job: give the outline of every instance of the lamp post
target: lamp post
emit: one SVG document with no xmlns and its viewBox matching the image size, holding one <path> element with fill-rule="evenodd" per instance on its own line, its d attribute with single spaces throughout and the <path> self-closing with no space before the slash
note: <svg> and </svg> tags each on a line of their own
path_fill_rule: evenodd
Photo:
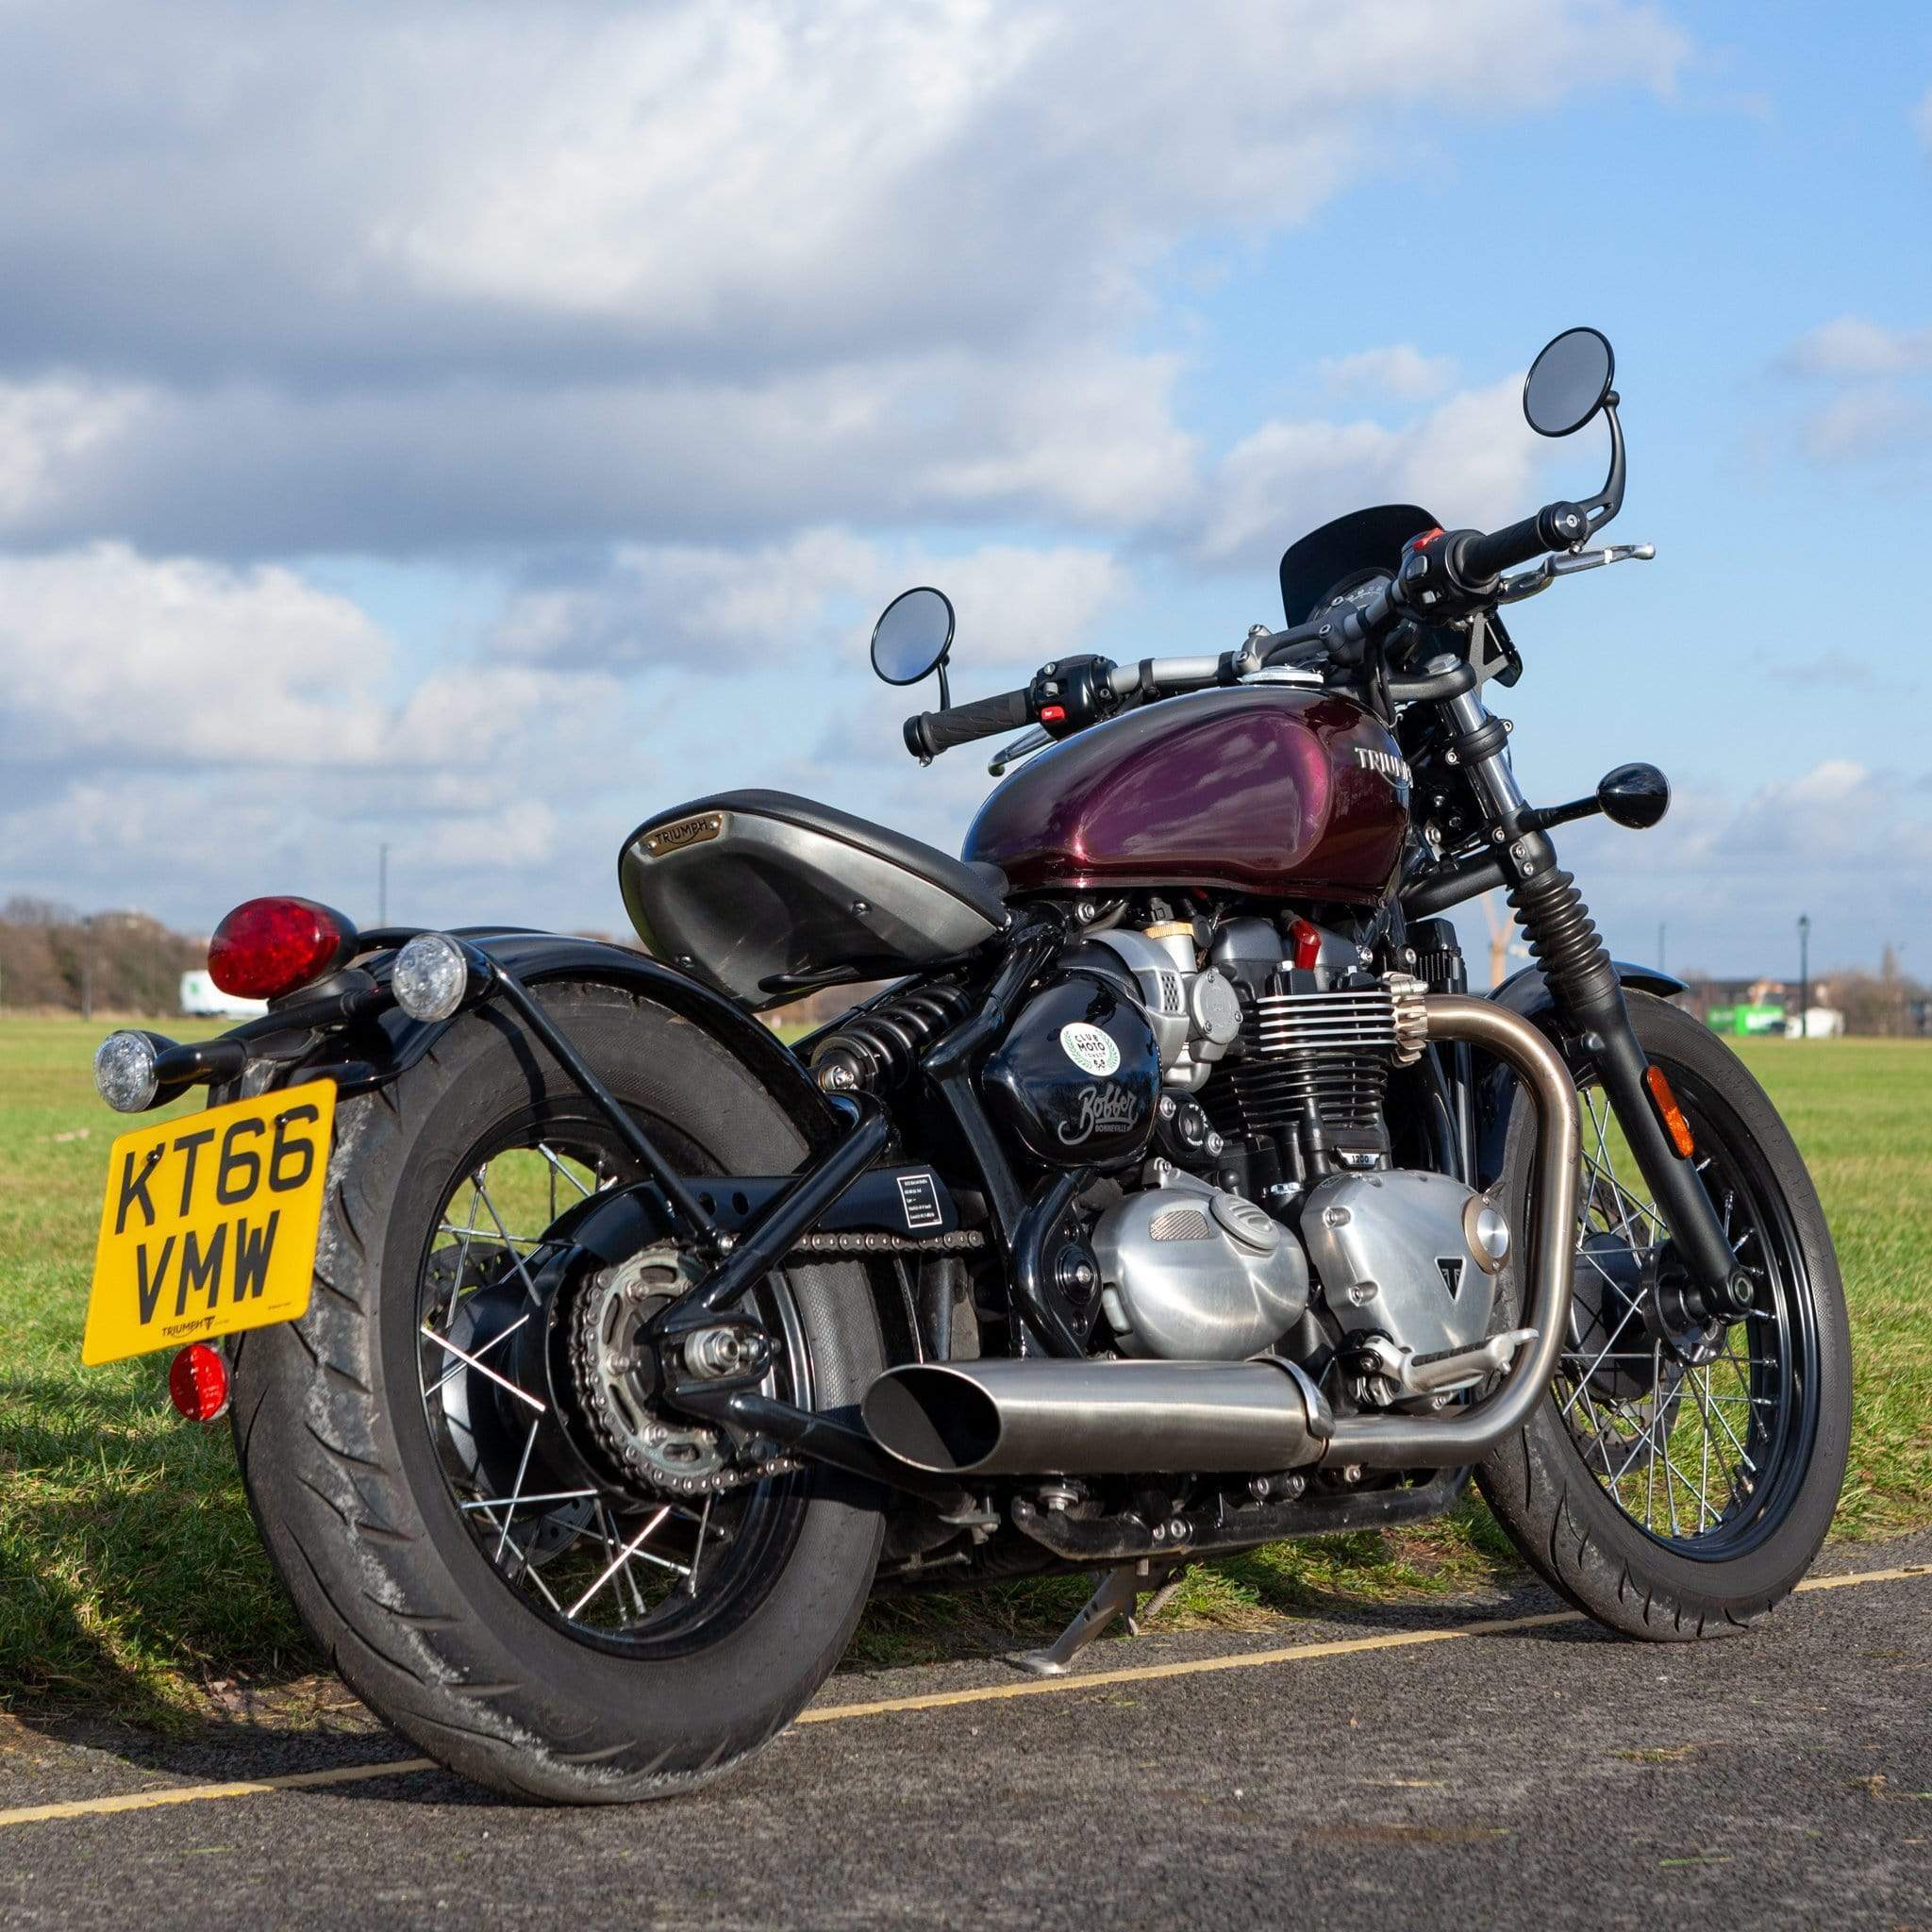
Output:
<svg viewBox="0 0 1932 1932">
<path fill-rule="evenodd" d="M 1800 914 L 1797 921 L 1801 958 L 1799 1016 L 1800 1029 L 1799 1036 L 1801 1040 L 1808 1037 L 1808 935 L 1811 923 L 1807 914 Z"/>
</svg>

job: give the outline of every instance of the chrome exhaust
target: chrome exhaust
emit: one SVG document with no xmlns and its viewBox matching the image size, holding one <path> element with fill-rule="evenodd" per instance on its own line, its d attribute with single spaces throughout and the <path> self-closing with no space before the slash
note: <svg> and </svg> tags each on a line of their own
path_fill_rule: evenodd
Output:
<svg viewBox="0 0 1932 1932">
<path fill-rule="evenodd" d="M 1560 1056 L 1533 1024 L 1492 1001 L 1465 995 L 1429 994 L 1425 1001 L 1430 1040 L 1463 1040 L 1505 1060 L 1523 1076 L 1539 1116 L 1538 1157 L 1528 1253 L 1529 1304 L 1517 1319 L 1535 1338 L 1519 1352 L 1500 1391 L 1486 1400 L 1454 1412 L 1423 1416 L 1391 1413 L 1339 1417 L 1320 1457 L 1325 1467 L 1355 1465 L 1379 1469 L 1454 1468 L 1475 1463 L 1524 1425 L 1547 1389 L 1569 1335 L 1580 1143 L 1579 1109 L 1574 1081 Z"/>
<path fill-rule="evenodd" d="M 1447 1415 L 1383 1412 L 1337 1418 L 1305 1371 L 1276 1357 L 1242 1361 L 994 1359 L 912 1364 L 887 1371 L 873 1383 L 860 1405 L 863 1421 L 879 1445 L 912 1468 L 950 1474 L 1122 1474 L 1160 1472 L 1271 1474 L 1316 1464 L 1390 1469 L 1456 1468 L 1474 1463 L 1524 1425 L 1547 1389 L 1568 1333 L 1580 1135 L 1575 1085 L 1561 1058 L 1530 1022 L 1490 1000 L 1431 993 L 1425 1000 L 1429 1039 L 1466 1041 L 1507 1062 L 1524 1077 L 1539 1113 L 1539 1155 L 1528 1251 L 1529 1302 L 1508 1341 L 1524 1341 L 1497 1394 Z"/>
<path fill-rule="evenodd" d="M 1278 1357 L 1247 1361 L 991 1359 L 905 1365 L 874 1379 L 861 1405 L 861 1416 L 875 1441 L 899 1459 L 928 1472 L 963 1474 L 1119 1474 L 1161 1471 L 1274 1473 L 1316 1462 L 1332 1422 L 1327 1404 L 1302 1369 Z"/>
</svg>

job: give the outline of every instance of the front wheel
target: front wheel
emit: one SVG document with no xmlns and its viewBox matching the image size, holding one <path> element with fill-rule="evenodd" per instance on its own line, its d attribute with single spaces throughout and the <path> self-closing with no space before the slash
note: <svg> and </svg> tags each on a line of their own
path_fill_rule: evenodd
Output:
<svg viewBox="0 0 1932 1932">
<path fill-rule="evenodd" d="M 622 1801 L 676 1791 L 744 1759 L 788 1722 L 837 1662 L 869 1595 L 883 1530 L 876 1498 L 848 1477 L 798 1467 L 657 1409 L 637 1331 L 696 1268 L 669 1246 L 584 1280 L 556 1281 L 543 1231 L 573 1200 L 635 1175 L 618 1138 L 552 1062 L 492 1008 L 458 1021 L 425 1058 L 381 1091 L 341 1108 L 312 1303 L 301 1323 L 253 1332 L 237 1354 L 235 1427 L 244 1481 L 264 1541 L 308 1626 L 363 1701 L 445 1765 L 505 1790 L 547 1799 Z M 808 1153 L 803 1138 L 748 1072 L 697 1027 L 652 1005 L 600 987 L 543 988 L 540 996 L 565 1033 L 684 1174 L 786 1174 Z M 767 1392 L 820 1410 L 854 1404 L 885 1364 L 871 1283 L 860 1265 L 797 1267 L 766 1278 L 748 1297 L 780 1343 Z"/>
<path fill-rule="evenodd" d="M 1641 992 L 1627 993 L 1630 1017 L 1647 1056 L 1667 1076 L 1695 1133 L 1697 1168 L 1739 1260 L 1757 1288 L 1753 1308 L 1739 1322 L 1703 1321 L 1680 1293 L 1669 1229 L 1623 1140 L 1592 1067 L 1577 1066 L 1583 1145 L 1571 1327 L 1549 1397 L 1522 1434 L 1500 1446 L 1477 1474 L 1483 1494 L 1526 1560 L 1568 1599 L 1604 1624 L 1641 1638 L 1674 1640 L 1727 1634 L 1764 1617 L 1803 1577 L 1827 1533 L 1845 1473 L 1850 1436 L 1851 1357 L 1844 1293 L 1824 1214 L 1800 1154 L 1772 1103 L 1736 1056 L 1690 1015 Z M 1536 1135 L 1533 1110 L 1520 1091 L 1509 1119 L 1501 1180 L 1520 1227 L 1530 1202 Z M 1499 1296 L 1498 1323 L 1515 1324 L 1522 1271 L 1511 1268 Z"/>
</svg>

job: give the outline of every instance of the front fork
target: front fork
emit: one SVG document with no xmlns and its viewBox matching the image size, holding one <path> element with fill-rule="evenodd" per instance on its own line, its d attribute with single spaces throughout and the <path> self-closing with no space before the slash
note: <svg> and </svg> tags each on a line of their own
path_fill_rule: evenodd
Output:
<svg viewBox="0 0 1932 1932">
<path fill-rule="evenodd" d="M 1689 1276 L 1688 1294 L 1707 1319 L 1735 1319 L 1752 1305 L 1755 1284 L 1740 1265 L 1692 1159 L 1679 1155 L 1665 1130 L 1644 1081 L 1649 1062 L 1631 1023 L 1618 976 L 1571 874 L 1558 867 L 1553 845 L 1525 800 L 1507 758 L 1507 725 L 1490 714 L 1474 690 L 1447 700 L 1443 707 L 1454 726 L 1451 754 L 1466 772 L 1488 817 L 1496 858 L 1509 887 L 1507 897 L 1543 973 L 1566 1030 L 1594 1064 L 1612 1110 L 1666 1223 L 1676 1257 Z"/>
</svg>

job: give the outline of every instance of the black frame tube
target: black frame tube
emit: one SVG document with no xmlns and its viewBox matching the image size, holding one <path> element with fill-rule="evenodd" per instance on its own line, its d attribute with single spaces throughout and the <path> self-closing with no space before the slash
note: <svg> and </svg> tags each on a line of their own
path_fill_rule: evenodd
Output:
<svg viewBox="0 0 1932 1932">
<path fill-rule="evenodd" d="M 602 1112 L 618 1136 L 662 1191 L 675 1215 L 708 1252 L 722 1252 L 718 1232 L 684 1181 L 556 1024 L 531 991 L 498 961 L 476 947 L 458 941 L 473 971 L 503 996 L 567 1074 Z"/>
<path fill-rule="evenodd" d="M 733 1243 L 729 1235 L 719 1238 L 730 1245 L 728 1257 L 713 1273 L 653 1319 L 646 1333 L 666 1341 L 709 1324 L 721 1308 L 783 1262 L 792 1246 L 859 1177 L 885 1148 L 892 1130 L 890 1118 L 875 1101 L 863 1097 L 850 1103 L 858 1117 L 851 1132 L 779 1194 Z"/>
</svg>

